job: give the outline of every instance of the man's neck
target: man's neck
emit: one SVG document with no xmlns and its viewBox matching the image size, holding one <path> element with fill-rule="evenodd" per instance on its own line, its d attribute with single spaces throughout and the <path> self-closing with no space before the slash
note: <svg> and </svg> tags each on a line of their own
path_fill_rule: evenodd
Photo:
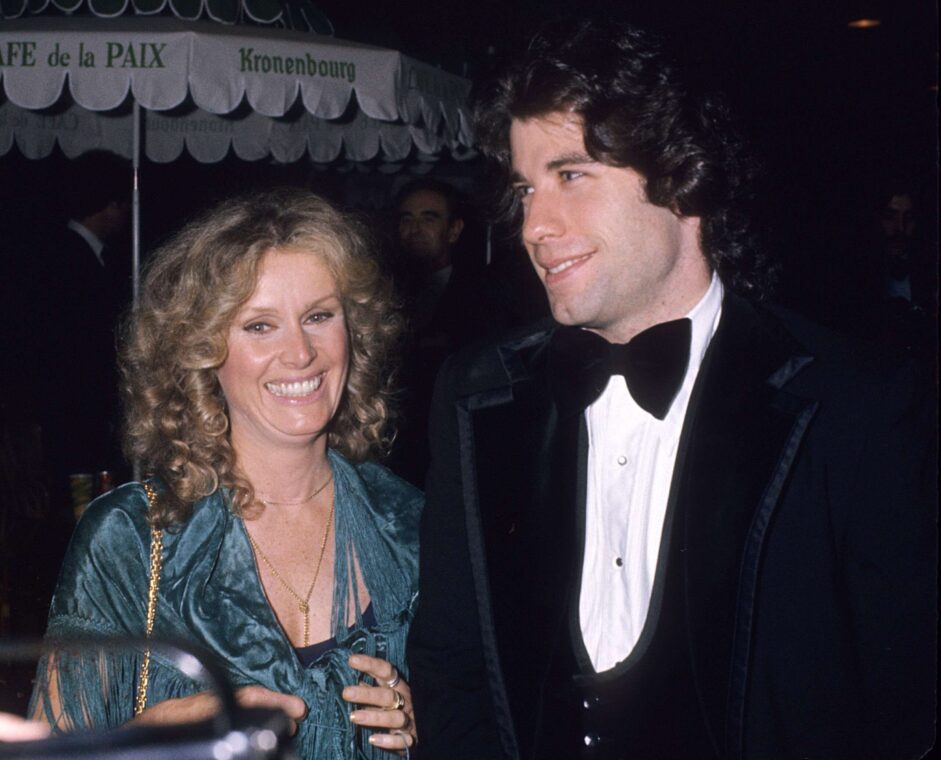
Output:
<svg viewBox="0 0 941 760">
<path fill-rule="evenodd" d="M 712 283 L 713 273 L 703 259 L 700 265 L 688 278 L 684 278 L 685 287 L 665 290 L 666 297 L 661 300 L 652 301 L 646 308 L 639 310 L 633 319 L 597 329 L 588 327 L 612 343 L 626 343 L 645 330 L 656 325 L 683 318 L 702 300 Z"/>
<path fill-rule="evenodd" d="M 419 269 L 424 276 L 429 278 L 438 272 L 451 266 L 452 263 L 450 253 L 446 253 L 436 258 L 431 260 L 421 262 Z"/>
</svg>

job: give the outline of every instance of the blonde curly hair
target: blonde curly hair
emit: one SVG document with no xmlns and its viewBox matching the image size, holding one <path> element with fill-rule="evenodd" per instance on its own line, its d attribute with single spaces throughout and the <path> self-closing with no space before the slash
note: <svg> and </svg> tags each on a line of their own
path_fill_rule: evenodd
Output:
<svg viewBox="0 0 941 760">
<path fill-rule="evenodd" d="M 255 289 L 259 262 L 269 249 L 301 248 L 321 257 L 336 280 L 341 295 L 350 346 L 350 364 L 346 388 L 328 431 L 327 444 L 354 462 L 385 452 L 390 444 L 394 367 L 403 322 L 394 305 L 392 285 L 375 260 L 371 238 L 356 220 L 307 190 L 283 188 L 227 200 L 185 227 L 150 258 L 142 284 L 139 304 L 126 324 L 119 360 L 125 406 L 125 451 L 149 475 L 159 475 L 170 488 L 150 517 L 154 524 L 165 527 L 187 520 L 194 502 L 222 487 L 229 489 L 233 511 L 238 515 L 255 502 L 253 488 L 239 471 L 230 439 L 227 407 L 216 373 L 227 357 L 227 333 L 236 314 Z"/>
</svg>

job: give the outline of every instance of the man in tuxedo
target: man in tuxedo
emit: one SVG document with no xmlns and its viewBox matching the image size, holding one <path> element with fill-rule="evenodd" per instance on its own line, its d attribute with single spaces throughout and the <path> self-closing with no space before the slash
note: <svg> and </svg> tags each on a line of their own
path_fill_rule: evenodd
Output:
<svg viewBox="0 0 941 760">
<path fill-rule="evenodd" d="M 128 161 L 106 151 L 91 151 L 67 164 L 60 191 L 65 220 L 44 233 L 37 243 L 41 260 L 36 301 L 42 303 L 38 335 L 45 358 L 39 377 L 42 435 L 51 473 L 51 497 L 54 509 L 69 510 L 68 474 L 120 470 L 122 465 L 117 436 L 118 411 L 115 330 L 121 311 L 130 303 L 130 254 L 121 244 L 130 217 L 131 171 Z"/>
<path fill-rule="evenodd" d="M 632 27 L 547 27 L 484 98 L 478 113 L 479 143 L 507 174 L 505 208 L 520 220 L 522 239 L 550 300 L 553 321 L 449 358 L 437 382 L 430 429 L 432 456 L 421 539 L 421 594 L 408 652 L 422 758 L 634 758 L 915 757 L 934 740 L 936 518 L 934 502 L 933 409 L 916 369 L 871 356 L 793 315 L 761 304 L 768 263 L 754 242 L 747 213 L 750 170 L 721 101 L 699 91 L 653 37 Z"/>
</svg>

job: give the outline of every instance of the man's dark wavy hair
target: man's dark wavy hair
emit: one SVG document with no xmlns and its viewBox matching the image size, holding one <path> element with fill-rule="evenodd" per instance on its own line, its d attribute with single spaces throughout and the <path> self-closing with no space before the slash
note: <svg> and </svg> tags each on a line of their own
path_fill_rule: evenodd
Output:
<svg viewBox="0 0 941 760">
<path fill-rule="evenodd" d="M 722 98 L 699 91 L 694 82 L 683 79 L 678 63 L 667 55 L 660 40 L 649 32 L 625 24 L 585 22 L 548 25 L 533 38 L 523 57 L 499 76 L 478 100 L 476 114 L 478 143 L 485 154 L 495 159 L 504 177 L 497 210 L 504 220 L 519 223 L 520 205 L 510 185 L 509 129 L 512 119 L 529 119 L 561 111 L 572 112 L 583 119 L 586 152 L 594 159 L 608 165 L 633 168 L 645 178 L 647 200 L 679 215 L 701 217 L 701 243 L 705 256 L 727 287 L 755 299 L 765 296 L 771 282 L 769 261 L 756 243 L 751 208 L 755 163 L 746 151 Z"/>
</svg>

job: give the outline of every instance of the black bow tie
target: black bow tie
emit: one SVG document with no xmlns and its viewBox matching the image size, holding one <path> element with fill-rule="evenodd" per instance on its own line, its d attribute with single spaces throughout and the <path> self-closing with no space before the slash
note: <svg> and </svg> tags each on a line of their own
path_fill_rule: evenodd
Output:
<svg viewBox="0 0 941 760">
<path fill-rule="evenodd" d="M 685 318 L 656 325 L 638 334 L 628 344 L 612 344 L 593 332 L 578 327 L 559 327 L 553 334 L 550 344 L 550 380 L 554 396 L 560 406 L 570 411 L 581 411 L 601 395 L 612 374 L 624 375 L 630 394 L 638 405 L 658 419 L 663 420 L 683 382 L 688 364 L 691 335 L 691 321 Z"/>
</svg>

